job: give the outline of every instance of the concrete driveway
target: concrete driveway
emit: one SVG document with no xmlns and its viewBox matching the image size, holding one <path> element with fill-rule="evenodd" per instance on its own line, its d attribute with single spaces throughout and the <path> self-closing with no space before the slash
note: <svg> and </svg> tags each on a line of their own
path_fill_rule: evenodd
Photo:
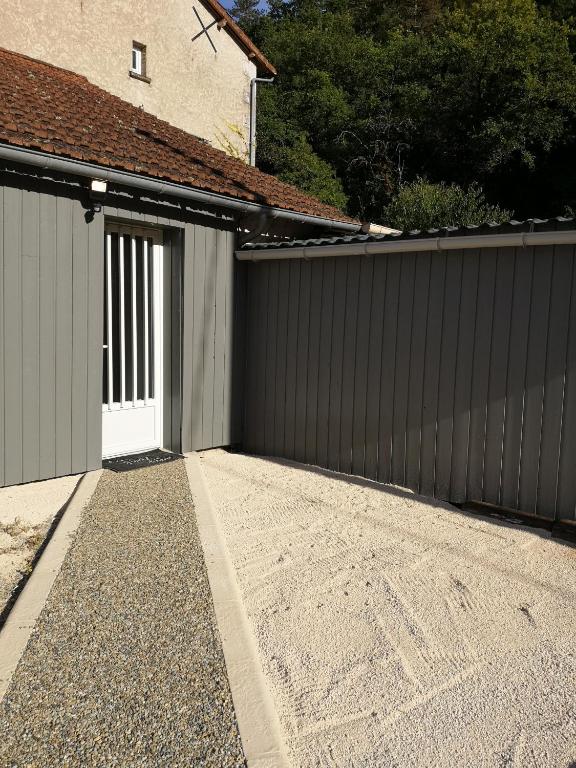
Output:
<svg viewBox="0 0 576 768">
<path fill-rule="evenodd" d="M 547 766 L 567 768 L 576 762 L 576 549 L 527 528 L 498 524 L 397 489 L 289 463 L 212 450 L 202 455 L 202 467 L 225 535 L 294 766 L 392 767 Z"/>
</svg>

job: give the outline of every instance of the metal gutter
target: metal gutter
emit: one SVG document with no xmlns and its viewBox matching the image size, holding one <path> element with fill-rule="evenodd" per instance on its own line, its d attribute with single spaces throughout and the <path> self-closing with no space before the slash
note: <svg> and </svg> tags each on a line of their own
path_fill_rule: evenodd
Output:
<svg viewBox="0 0 576 768">
<path fill-rule="evenodd" d="M 369 255 L 410 252 L 433 251 L 444 251 L 468 249 L 510 247 L 526 247 L 542 245 L 576 244 L 576 230 L 514 233 L 509 234 L 450 236 L 433 238 L 388 240 L 359 243 L 297 247 L 272 247 L 268 249 L 242 250 L 236 251 L 236 258 L 241 261 L 251 261 L 324 258 L 340 256 Z"/>
<path fill-rule="evenodd" d="M 274 78 L 268 78 L 256 77 L 251 79 L 250 84 L 250 119 L 249 142 L 249 162 L 251 166 L 256 166 L 256 128 L 257 112 L 256 108 L 257 104 L 257 83 L 270 84 L 274 82 Z"/>
<path fill-rule="evenodd" d="M 0 159 L 34 166 L 49 171 L 53 171 L 93 179 L 100 179 L 117 185 L 139 189 L 155 195 L 167 195 L 226 210 L 245 215 L 263 212 L 270 220 L 281 219 L 343 232 L 356 233 L 360 231 L 362 224 L 334 220 L 289 210 L 242 200 L 204 191 L 187 186 L 135 174 L 37 151 L 0 143 Z"/>
</svg>

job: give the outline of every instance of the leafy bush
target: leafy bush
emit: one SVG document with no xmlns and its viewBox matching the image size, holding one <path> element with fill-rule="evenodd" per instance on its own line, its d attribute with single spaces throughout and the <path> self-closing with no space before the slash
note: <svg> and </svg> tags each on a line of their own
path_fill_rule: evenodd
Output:
<svg viewBox="0 0 576 768">
<path fill-rule="evenodd" d="M 402 230 L 438 228 L 444 226 L 471 226 L 489 222 L 503 222 L 511 219 L 512 213 L 486 201 L 482 188 L 475 183 L 464 189 L 455 184 L 432 183 L 420 178 L 414 182 L 402 186 L 399 192 L 392 200 L 385 210 L 385 223 L 390 226 Z"/>
</svg>

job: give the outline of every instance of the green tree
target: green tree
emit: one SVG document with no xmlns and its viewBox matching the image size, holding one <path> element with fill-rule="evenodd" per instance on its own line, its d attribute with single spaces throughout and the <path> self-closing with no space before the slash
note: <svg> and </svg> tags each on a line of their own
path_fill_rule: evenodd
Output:
<svg viewBox="0 0 576 768">
<path fill-rule="evenodd" d="M 296 123 L 285 120 L 278 116 L 278 111 L 275 107 L 268 106 L 270 101 L 274 105 L 279 92 L 271 88 L 260 90 L 259 97 L 259 110 L 257 155 L 259 167 L 272 172 L 285 182 L 293 184 L 324 202 L 342 209 L 347 207 L 347 198 L 343 190 L 341 181 L 337 177 L 333 166 L 315 153 L 308 139 L 307 133 Z"/>
<path fill-rule="evenodd" d="M 455 0 L 396 3 L 379 0 L 272 0 L 269 14 L 260 17 L 253 33 L 257 42 L 277 66 L 280 75 L 259 104 L 258 162 L 264 169 L 287 178 L 294 172 L 306 189 L 331 199 L 335 179 L 346 196 L 348 212 L 375 221 L 383 220 L 388 203 L 403 184 L 424 175 L 432 182 L 454 183 L 466 188 L 475 181 L 483 186 L 488 199 L 515 209 L 518 215 L 548 215 L 576 202 L 576 181 L 566 174 L 566 164 L 576 159 L 576 66 L 569 46 L 573 38 L 571 24 L 558 20 L 561 4 L 570 0 L 550 0 L 555 12 L 530 0 Z M 310 163 L 309 173 L 302 174 L 302 156 Z"/>
<path fill-rule="evenodd" d="M 476 183 L 465 189 L 453 184 L 438 183 L 434 184 L 420 178 L 411 183 L 403 185 L 384 211 L 385 218 L 389 225 L 400 230 L 422 230 L 438 228 L 444 226 L 471 226 L 486 222 L 495 222 L 500 223 L 508 220 L 513 216 L 511 212 L 488 203 L 481 188 Z"/>
<path fill-rule="evenodd" d="M 230 13 L 237 22 L 247 31 L 252 31 L 257 23 L 261 14 L 259 7 L 259 0 L 234 0 L 234 4 L 230 11 Z"/>
<path fill-rule="evenodd" d="M 343 210 L 347 204 L 347 198 L 342 188 L 341 182 L 336 176 L 334 170 L 331 165 L 316 155 L 303 135 L 300 135 L 293 145 L 284 149 L 282 153 L 279 177 L 284 181 L 305 190 L 310 194 L 326 203 Z"/>
<path fill-rule="evenodd" d="M 543 9 L 547 9 L 551 16 L 558 21 L 566 21 L 576 19 L 576 0 L 538 0 L 538 6 Z"/>
<path fill-rule="evenodd" d="M 372 40 L 355 33 L 351 14 L 323 13 L 312 0 L 305 7 L 297 10 L 282 8 L 276 12 L 283 17 L 277 19 L 271 15 L 262 19 L 257 40 L 278 67 L 279 75 L 273 87 L 260 91 L 258 122 L 258 163 L 265 171 L 287 174 L 286 158 L 290 156 L 299 163 L 299 154 L 294 150 L 302 140 L 316 157 L 329 164 L 346 189 L 348 199 L 356 194 L 352 184 L 347 184 L 347 166 L 354 159 L 348 154 L 346 132 L 352 127 L 357 128 L 361 111 L 375 100 L 371 91 L 379 70 L 380 47 Z M 313 162 L 313 168 L 323 172 L 315 182 L 309 177 L 306 191 L 321 188 L 327 177 L 321 164 Z M 361 196 L 348 204 L 349 210 L 359 211 L 364 205 Z M 370 173 L 380 174 L 380 157 L 372 160 Z M 332 183 L 325 193 L 332 198 Z M 361 184 L 366 187 L 367 179 L 365 174 Z"/>
<path fill-rule="evenodd" d="M 425 39 L 409 35 L 402 40 L 396 53 L 398 68 L 410 58 L 404 82 L 410 95 L 414 93 L 413 82 L 421 85 L 418 99 L 409 104 L 413 117 L 417 120 L 419 149 L 414 158 L 419 167 L 465 183 L 504 173 L 521 166 L 532 168 L 564 137 L 576 113 L 576 71 L 568 44 L 568 29 L 540 13 L 532 0 L 479 0 L 470 4 L 459 5 L 443 16 L 430 36 Z"/>
</svg>

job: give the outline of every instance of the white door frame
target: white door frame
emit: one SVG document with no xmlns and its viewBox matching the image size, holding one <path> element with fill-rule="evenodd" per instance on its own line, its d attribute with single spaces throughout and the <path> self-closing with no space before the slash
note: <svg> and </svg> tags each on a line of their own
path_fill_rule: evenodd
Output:
<svg viewBox="0 0 576 768">
<path fill-rule="evenodd" d="M 103 459 L 162 447 L 163 409 L 163 271 L 162 267 L 163 243 L 161 231 L 149 228 L 107 223 L 105 227 L 105 267 L 107 274 L 107 314 L 106 318 L 108 345 L 102 345 L 108 361 L 107 382 L 108 402 L 103 402 L 102 411 L 103 447 Z M 114 357 L 112 343 L 112 237 L 114 233 L 127 236 L 131 254 L 131 270 L 133 275 L 136 263 L 136 238 L 142 238 L 143 270 L 143 290 L 146 297 L 150 278 L 152 282 L 152 324 L 149 318 L 147 301 L 143 305 L 144 327 L 140 328 L 137 323 L 136 296 L 136 283 L 132 279 L 132 338 L 133 360 L 132 399 L 126 397 L 125 321 L 124 280 L 124 260 L 119 260 L 119 279 L 120 369 L 120 400 L 114 401 Z M 152 327 L 152 339 L 153 359 L 149 360 L 149 355 L 144 355 L 144 376 L 143 397 L 139 399 L 136 385 L 137 377 L 137 340 L 140 333 L 144 333 L 144 349 L 148 348 L 150 323 Z M 149 398 L 149 362 L 153 364 L 153 396 Z M 123 254 L 127 244 L 123 238 L 118 244 L 119 254 Z M 146 255 L 152 247 L 151 271 L 149 272 Z"/>
</svg>

